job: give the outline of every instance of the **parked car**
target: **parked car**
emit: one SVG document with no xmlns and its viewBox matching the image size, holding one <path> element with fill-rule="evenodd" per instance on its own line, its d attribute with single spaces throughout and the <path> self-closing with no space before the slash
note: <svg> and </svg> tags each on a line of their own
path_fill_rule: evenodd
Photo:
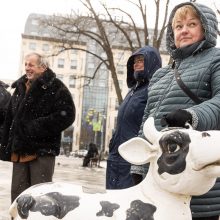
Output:
<svg viewBox="0 0 220 220">
<path fill-rule="evenodd" d="M 70 156 L 76 157 L 76 155 L 78 151 L 76 149 L 75 151 L 71 151 L 70 154 Z"/>
<path fill-rule="evenodd" d="M 84 149 L 80 149 L 80 150 L 73 151 L 69 154 L 72 156 L 81 158 L 86 156 L 86 155 L 88 151 L 89 150 Z"/>
</svg>

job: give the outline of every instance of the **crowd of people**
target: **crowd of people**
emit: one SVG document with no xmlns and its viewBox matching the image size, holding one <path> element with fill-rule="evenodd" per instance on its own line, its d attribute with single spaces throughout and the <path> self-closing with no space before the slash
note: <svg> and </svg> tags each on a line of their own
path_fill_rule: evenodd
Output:
<svg viewBox="0 0 220 220">
<path fill-rule="evenodd" d="M 220 129 L 220 49 L 216 47 L 218 28 L 218 23 L 215 12 L 208 6 L 192 2 L 187 2 L 176 5 L 171 12 L 168 23 L 166 35 L 166 46 L 172 62 L 162 68 L 160 53 L 155 47 L 145 46 L 135 51 L 129 58 L 127 62 L 127 85 L 129 90 L 118 110 L 117 122 L 109 146 L 109 155 L 107 160 L 106 179 L 106 189 L 124 189 L 135 185 L 141 182 L 148 172 L 149 164 L 139 166 L 130 164 L 121 157 L 118 151 L 119 145 L 136 136 L 143 137 L 143 125 L 148 117 L 154 117 L 156 129 L 161 130 L 165 127 L 186 127 L 188 122 L 195 129 L 200 131 Z M 34 184 L 51 181 L 54 173 L 55 157 L 60 153 L 61 135 L 63 131 L 75 121 L 75 106 L 68 88 L 58 79 L 43 56 L 37 53 L 30 53 L 25 58 L 25 69 L 26 73 L 10 86 L 15 89 L 11 95 L 7 90 L 7 85 L 0 81 L 0 159 L 13 162 L 11 193 L 11 202 L 23 191 Z M 213 188 L 204 195 L 192 197 L 191 208 L 193 220 L 218 220 L 220 213 L 220 179 L 217 180 Z M 88 152 L 83 161 L 83 166 L 88 166 L 91 159 L 99 155 L 96 144 L 90 143 Z"/>
</svg>

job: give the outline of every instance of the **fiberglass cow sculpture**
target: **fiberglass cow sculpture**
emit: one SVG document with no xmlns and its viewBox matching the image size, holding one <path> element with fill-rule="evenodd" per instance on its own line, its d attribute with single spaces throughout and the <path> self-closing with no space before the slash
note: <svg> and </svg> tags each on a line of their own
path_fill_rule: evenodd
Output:
<svg viewBox="0 0 220 220">
<path fill-rule="evenodd" d="M 131 163 L 139 165 L 150 162 L 150 166 L 148 174 L 144 180 L 136 186 L 127 189 L 119 190 L 108 190 L 104 193 L 100 193 L 92 194 L 84 192 L 82 187 L 67 183 L 45 183 L 36 185 L 31 187 L 18 196 L 18 197 L 11 206 L 9 211 L 12 217 L 17 220 L 23 219 L 34 220 L 53 220 L 57 219 L 70 220 L 108 220 L 112 219 L 117 220 L 169 220 L 173 219 L 184 220 L 191 220 L 191 214 L 189 206 L 191 195 L 198 195 L 206 193 L 215 183 L 216 177 L 220 176 L 220 131 L 211 131 L 201 132 L 191 129 L 175 128 L 158 132 L 155 127 L 153 118 L 149 118 L 144 125 L 144 132 L 146 140 L 138 137 L 131 139 L 120 146 L 119 151 L 122 156 Z"/>
</svg>

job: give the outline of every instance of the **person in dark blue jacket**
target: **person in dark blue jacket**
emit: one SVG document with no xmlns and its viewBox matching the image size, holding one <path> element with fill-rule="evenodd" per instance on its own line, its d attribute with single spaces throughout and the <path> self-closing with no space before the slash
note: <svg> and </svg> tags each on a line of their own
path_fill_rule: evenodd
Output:
<svg viewBox="0 0 220 220">
<path fill-rule="evenodd" d="M 145 107 L 147 102 L 148 96 L 148 87 L 149 81 L 156 70 L 161 67 L 161 58 L 159 52 L 154 47 L 146 46 L 139 49 L 133 53 L 128 60 L 127 65 L 127 84 L 129 89 L 128 93 L 121 104 L 118 112 L 116 128 L 110 141 L 109 146 L 109 154 L 107 162 L 106 179 L 106 189 L 121 189 L 130 187 L 134 185 L 133 181 L 131 177 L 130 170 L 131 164 L 126 161 L 119 155 L 118 150 L 119 145 L 132 138 L 137 136 L 141 123 Z"/>
</svg>

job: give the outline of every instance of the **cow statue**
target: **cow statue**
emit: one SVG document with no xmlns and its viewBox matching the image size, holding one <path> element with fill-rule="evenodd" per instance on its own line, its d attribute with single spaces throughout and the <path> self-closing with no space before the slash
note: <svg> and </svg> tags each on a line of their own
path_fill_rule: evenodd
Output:
<svg viewBox="0 0 220 220">
<path fill-rule="evenodd" d="M 141 165 L 150 162 L 150 167 L 147 176 L 140 184 L 126 189 L 118 190 L 107 190 L 101 193 L 89 193 L 84 191 L 83 187 L 64 182 L 44 183 L 33 186 L 21 193 L 11 206 L 9 210 L 11 216 L 16 220 L 26 219 L 31 220 L 53 220 L 57 219 L 70 220 L 108 220 L 112 219 L 117 220 L 169 220 L 173 219 L 184 220 L 191 220 L 190 203 L 191 195 L 198 195 L 206 193 L 214 184 L 216 180 L 220 175 L 220 131 L 206 131 L 202 132 L 194 130 L 189 126 L 189 129 L 181 128 L 164 129 L 160 132 L 156 130 L 153 118 L 148 118 L 143 127 L 146 139 L 138 137 L 133 138 L 124 143 L 119 147 L 119 151 L 123 158 L 133 164 Z"/>
</svg>

